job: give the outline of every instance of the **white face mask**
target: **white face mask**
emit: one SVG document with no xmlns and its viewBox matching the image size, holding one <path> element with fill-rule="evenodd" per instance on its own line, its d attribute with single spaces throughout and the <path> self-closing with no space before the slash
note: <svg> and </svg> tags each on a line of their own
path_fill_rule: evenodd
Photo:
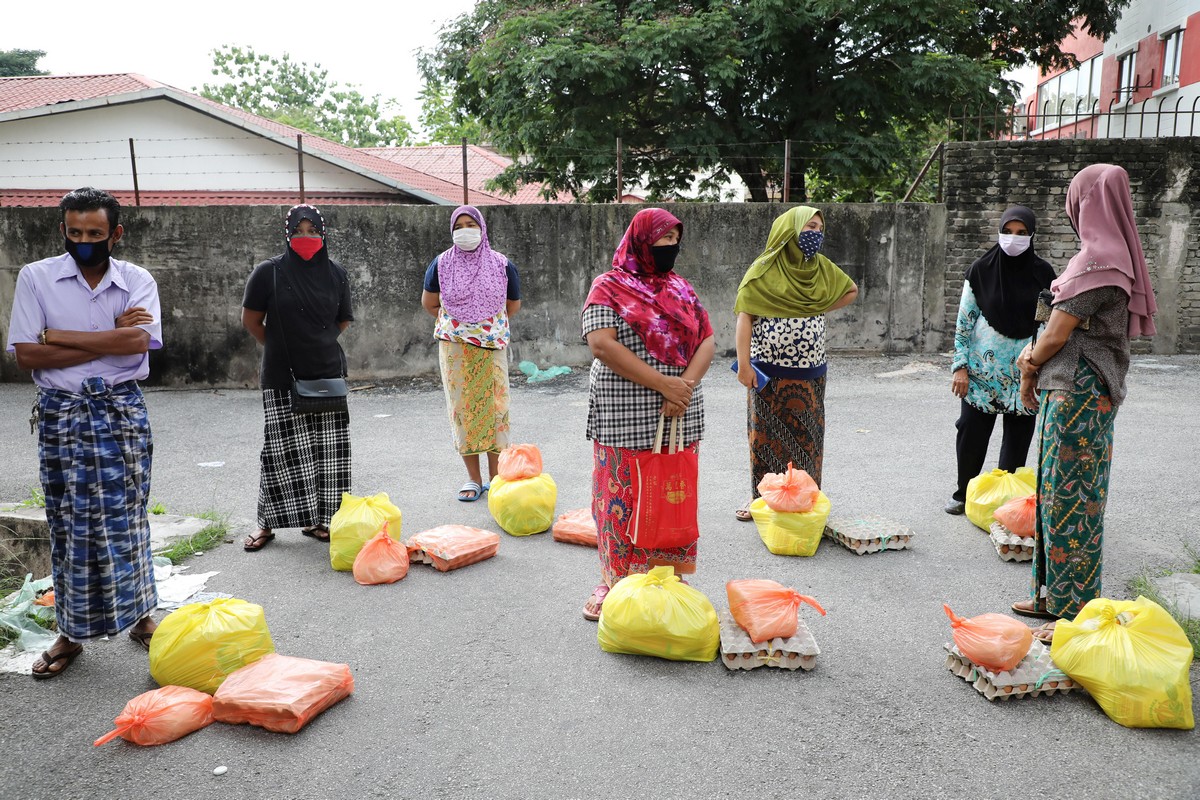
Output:
<svg viewBox="0 0 1200 800">
<path fill-rule="evenodd" d="M 1008 255 L 1014 257 L 1019 255 L 1028 250 L 1031 244 L 1032 236 L 1019 235 L 1000 233 L 998 237 L 999 244 L 1002 250 Z"/>
<path fill-rule="evenodd" d="M 473 251 L 480 245 L 482 238 L 482 231 L 477 228 L 462 228 L 457 230 L 453 231 L 452 238 L 455 245 L 464 250 L 469 251 Z"/>
</svg>

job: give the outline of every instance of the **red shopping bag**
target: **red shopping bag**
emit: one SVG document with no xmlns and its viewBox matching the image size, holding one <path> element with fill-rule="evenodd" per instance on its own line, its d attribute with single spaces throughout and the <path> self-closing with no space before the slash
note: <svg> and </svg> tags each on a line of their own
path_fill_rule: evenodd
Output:
<svg viewBox="0 0 1200 800">
<path fill-rule="evenodd" d="M 683 435 L 678 416 L 672 418 L 668 452 L 662 453 L 662 436 L 665 417 L 660 415 L 654 448 L 651 452 L 638 454 L 632 467 L 632 478 L 634 493 L 634 512 L 630 527 L 633 544 L 640 548 L 652 549 L 685 547 L 696 541 L 699 535 L 697 517 L 698 454 L 684 450 Z"/>
</svg>

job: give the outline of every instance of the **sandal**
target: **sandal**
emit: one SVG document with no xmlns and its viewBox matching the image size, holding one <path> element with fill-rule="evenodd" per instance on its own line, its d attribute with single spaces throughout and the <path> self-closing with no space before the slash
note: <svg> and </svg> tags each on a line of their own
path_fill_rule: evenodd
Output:
<svg viewBox="0 0 1200 800">
<path fill-rule="evenodd" d="M 478 500 L 482 494 L 484 488 L 478 483 L 470 480 L 465 482 L 458 492 L 457 499 L 461 502 L 474 502 Z"/>
<path fill-rule="evenodd" d="M 1052 614 L 1043 607 L 1041 607 L 1032 600 L 1018 601 L 1011 605 L 1011 610 L 1018 615 L 1035 618 L 1054 620 L 1059 619 L 1058 615 Z"/>
<path fill-rule="evenodd" d="M 599 620 L 603 602 L 610 588 L 607 585 L 601 584 L 596 587 L 583 608 L 583 617 L 588 620 L 593 621 Z"/>
<path fill-rule="evenodd" d="M 752 521 L 753 517 L 750 508 L 750 502 L 747 503 L 735 511 L 735 518 L 739 521 L 745 522 Z"/>
<path fill-rule="evenodd" d="M 63 650 L 52 656 L 48 650 L 43 652 L 40 658 L 45 667 L 43 671 L 32 670 L 31 675 L 36 679 L 47 679 L 55 677 L 65 671 L 82 651 L 84 646 L 77 644 L 74 648 Z M 63 662 L 59 669 L 52 669 L 53 665 L 59 662 Z"/>
<path fill-rule="evenodd" d="M 262 549 L 275 538 L 275 534 L 269 529 L 259 528 L 255 534 L 247 538 L 244 542 L 244 550 L 250 552 L 258 551 Z"/>
<path fill-rule="evenodd" d="M 305 536 L 310 537 L 322 542 L 330 542 L 330 533 L 328 528 L 324 525 L 316 525 L 301 529 L 301 533 Z"/>
<path fill-rule="evenodd" d="M 1034 629 L 1032 633 L 1033 638 L 1048 646 L 1052 644 L 1056 622 L 1048 622 Z"/>
<path fill-rule="evenodd" d="M 129 639 L 143 647 L 146 651 L 150 651 L 151 640 L 155 631 L 145 632 L 130 631 L 128 634 Z"/>
</svg>

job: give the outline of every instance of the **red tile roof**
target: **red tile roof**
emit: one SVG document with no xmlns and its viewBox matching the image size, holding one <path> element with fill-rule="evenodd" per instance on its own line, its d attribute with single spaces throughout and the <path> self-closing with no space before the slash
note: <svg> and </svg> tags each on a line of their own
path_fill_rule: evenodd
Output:
<svg viewBox="0 0 1200 800">
<path fill-rule="evenodd" d="M 140 206 L 270 205 L 292 205 L 300 202 L 297 192 L 241 191 L 153 191 L 140 193 Z M 71 188 L 56 189 L 0 189 L 0 207 L 56 207 L 62 198 Z M 316 205 L 379 205 L 396 203 L 402 198 L 394 193 L 380 192 L 306 193 L 304 201 Z M 115 190 L 111 192 L 124 207 L 135 207 L 134 191 Z"/>
<path fill-rule="evenodd" d="M 152 88 L 163 88 L 164 85 L 136 74 L 118 74 L 69 76 L 29 76 L 0 78 L 0 113 L 29 109 L 62 103 L 136 92 Z"/>
<path fill-rule="evenodd" d="M 512 160 L 484 147 L 467 145 L 467 180 L 471 204 L 523 204 L 564 203 L 573 201 L 568 194 L 547 201 L 541 196 L 542 184 L 525 184 L 513 195 L 505 195 L 485 187 L 485 183 L 496 176 L 511 164 Z M 414 147 L 394 147 L 360 148 L 364 152 L 434 177 L 462 187 L 462 147 L 455 145 L 429 145 Z"/>
</svg>

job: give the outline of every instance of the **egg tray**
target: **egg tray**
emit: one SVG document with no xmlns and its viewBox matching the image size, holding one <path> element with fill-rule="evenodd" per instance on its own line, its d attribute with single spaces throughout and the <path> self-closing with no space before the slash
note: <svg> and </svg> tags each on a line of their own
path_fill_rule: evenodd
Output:
<svg viewBox="0 0 1200 800">
<path fill-rule="evenodd" d="M 947 653 L 946 666 L 955 675 L 962 678 L 990 701 L 1024 697 L 1052 696 L 1057 693 L 1068 693 L 1082 688 L 1058 668 L 1051 659 L 1049 649 L 1045 644 L 1035 639 L 1029 652 L 1012 671 L 994 672 L 976 665 L 959 651 L 956 645 L 949 643 L 943 644 Z"/>
<path fill-rule="evenodd" d="M 913 530 L 899 523 L 874 514 L 868 514 L 855 517 L 841 517 L 831 518 L 827 523 L 823 535 L 859 555 L 884 551 L 909 549 L 915 534 Z"/>
<path fill-rule="evenodd" d="M 750 670 L 763 666 L 775 667 L 790 670 L 802 669 L 808 671 L 813 669 L 820 651 L 803 618 L 798 615 L 798 627 L 795 635 L 788 638 L 777 637 L 758 643 L 753 642 L 748 633 L 735 621 L 729 610 L 723 610 L 718 616 L 720 627 L 721 661 L 728 670 Z"/>
<path fill-rule="evenodd" d="M 1022 537 L 1013 533 L 999 522 L 993 521 L 990 527 L 990 538 L 1000 558 L 1005 561 L 1022 562 L 1030 561 L 1034 558 L 1035 544 L 1034 537 Z"/>
</svg>

